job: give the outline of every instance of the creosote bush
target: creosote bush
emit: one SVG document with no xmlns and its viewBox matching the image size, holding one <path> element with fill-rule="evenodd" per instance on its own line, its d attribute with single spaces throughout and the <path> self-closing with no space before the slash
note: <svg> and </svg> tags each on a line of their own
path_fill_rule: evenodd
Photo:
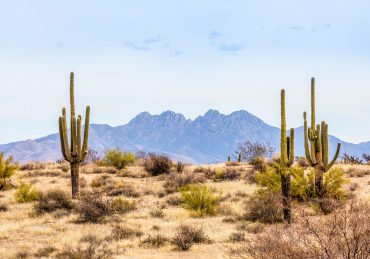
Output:
<svg viewBox="0 0 370 259">
<path fill-rule="evenodd" d="M 144 163 L 144 167 L 147 172 L 153 176 L 156 176 L 162 174 L 167 174 L 170 172 L 172 164 L 171 160 L 166 156 L 164 155 L 149 154 L 149 156 L 145 159 Z"/>
<path fill-rule="evenodd" d="M 70 195 L 61 190 L 57 189 L 53 189 L 45 192 L 41 192 L 37 201 L 34 205 L 34 209 L 37 214 L 41 214 L 51 212 L 53 212 L 57 210 L 65 210 L 69 211 L 73 209 L 73 203 Z"/>
<path fill-rule="evenodd" d="M 30 184 L 24 183 L 23 183 L 23 181 L 14 194 L 15 198 L 18 203 L 25 203 L 32 202 L 38 199 L 39 195 L 38 191 Z"/>
<path fill-rule="evenodd" d="M 116 148 L 114 149 L 109 149 L 105 151 L 104 156 L 102 160 L 103 165 L 110 166 L 112 166 L 118 170 L 124 169 L 126 166 L 135 164 L 136 159 L 134 154 L 130 152 L 122 152 L 120 149 Z"/>
<path fill-rule="evenodd" d="M 266 171 L 267 167 L 267 162 L 265 158 L 263 157 L 255 157 L 250 160 L 249 161 L 248 163 L 252 166 L 253 170 L 258 172 L 262 172 Z"/>
<path fill-rule="evenodd" d="M 192 211 L 195 216 L 203 217 L 209 215 L 217 215 L 219 208 L 220 195 L 216 195 L 204 184 L 191 184 L 186 186 L 185 186 L 180 189 L 181 199 L 183 207 Z"/>
<path fill-rule="evenodd" d="M 317 198 L 317 194 L 315 193 L 314 182 L 314 171 L 310 170 L 307 174 L 304 169 L 298 166 L 294 166 L 290 168 L 291 176 L 291 197 L 298 201 L 307 201 L 311 199 Z M 342 169 L 338 167 L 334 167 L 324 174 L 324 180 L 323 191 L 324 197 L 329 198 L 336 199 L 340 200 L 345 198 L 346 194 L 342 188 L 342 186 L 348 181 L 344 178 L 344 174 Z M 260 172 L 255 174 L 255 179 L 258 184 L 264 187 L 273 192 L 277 193 L 281 193 L 281 178 L 278 172 L 278 168 L 274 167 L 268 167 L 264 172 Z M 274 166 L 278 166 L 275 163 Z"/>
<path fill-rule="evenodd" d="M 18 169 L 19 168 L 18 164 L 14 162 L 12 157 L 8 157 L 6 160 L 3 153 L 1 151 L 0 156 L 0 190 L 6 190 L 10 188 L 11 187 L 8 181 L 11 177 Z"/>
</svg>

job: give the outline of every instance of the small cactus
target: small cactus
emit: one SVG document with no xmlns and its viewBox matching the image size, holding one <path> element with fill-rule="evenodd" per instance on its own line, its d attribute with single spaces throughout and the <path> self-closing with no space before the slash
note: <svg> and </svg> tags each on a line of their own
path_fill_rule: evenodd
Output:
<svg viewBox="0 0 370 259">
<path fill-rule="evenodd" d="M 238 163 L 241 163 L 241 154 L 239 152 L 238 157 Z"/>
<path fill-rule="evenodd" d="M 341 144 L 338 142 L 337 147 L 333 160 L 329 163 L 329 142 L 328 125 L 323 121 L 319 124 L 316 125 L 315 118 L 315 80 L 313 77 L 311 80 L 311 127 L 308 127 L 306 111 L 303 115 L 304 119 L 304 137 L 305 155 L 308 162 L 311 167 L 314 167 L 315 173 L 315 188 L 317 193 L 319 197 L 322 197 L 324 193 L 323 178 L 325 172 L 329 171 L 334 164 L 338 157 L 340 152 Z"/>
<path fill-rule="evenodd" d="M 80 114 L 76 119 L 75 111 L 74 96 L 74 74 L 72 71 L 70 74 L 70 112 L 71 134 L 70 132 L 71 140 L 69 147 L 66 110 L 64 107 L 62 110 L 62 116 L 59 117 L 59 132 L 60 136 L 61 148 L 64 159 L 70 163 L 71 171 L 72 193 L 72 198 L 79 198 L 79 171 L 81 163 L 83 162 L 88 152 L 89 118 L 90 120 L 90 108 L 88 105 L 86 108 L 86 114 L 85 119 L 84 132 L 83 137 L 81 132 L 82 124 L 82 118 Z"/>
<path fill-rule="evenodd" d="M 229 154 L 228 158 L 228 162 L 231 162 L 231 158 Z"/>
<path fill-rule="evenodd" d="M 290 167 L 294 162 L 294 130 L 292 127 L 290 130 L 290 137 L 286 136 L 286 123 L 285 100 L 285 91 L 283 88 L 281 91 L 281 151 L 280 168 L 281 182 L 281 186 L 283 198 L 283 206 L 284 220 L 290 224 L 292 216 L 291 213 L 291 178 Z"/>
</svg>

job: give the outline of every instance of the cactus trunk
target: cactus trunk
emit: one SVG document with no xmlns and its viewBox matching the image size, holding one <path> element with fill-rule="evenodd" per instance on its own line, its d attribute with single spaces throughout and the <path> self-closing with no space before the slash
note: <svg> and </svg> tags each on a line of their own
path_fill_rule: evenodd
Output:
<svg viewBox="0 0 370 259">
<path fill-rule="evenodd" d="M 62 110 L 62 115 L 59 119 L 59 131 L 60 137 L 61 149 L 64 159 L 70 163 L 71 171 L 72 198 L 79 198 L 79 171 L 81 162 L 83 162 L 86 156 L 88 148 L 89 121 L 90 115 L 90 108 L 88 105 L 86 108 L 86 113 L 84 129 L 83 140 L 82 139 L 82 134 L 81 130 L 82 126 L 82 118 L 80 115 L 76 118 L 75 112 L 74 91 L 74 76 L 73 71 L 70 75 L 70 116 L 71 116 L 70 120 L 71 126 L 70 125 L 71 132 L 70 134 L 71 140 L 69 145 L 68 139 L 68 135 L 66 110 L 64 107 Z"/>
<path fill-rule="evenodd" d="M 77 198 L 79 197 L 79 179 L 80 163 L 71 163 L 71 179 L 72 193 L 72 197 Z"/>
<path fill-rule="evenodd" d="M 315 118 L 316 118 L 315 111 L 315 80 L 313 77 L 311 80 L 311 126 L 309 129 L 307 121 L 307 115 L 305 111 L 303 115 L 304 119 L 304 140 L 305 152 L 306 158 L 311 167 L 313 167 L 315 171 L 315 190 L 318 197 L 322 197 L 325 193 L 324 186 L 324 176 L 325 172 L 329 171 L 334 164 L 338 157 L 340 152 L 341 145 L 339 142 L 333 159 L 329 164 L 329 142 L 328 125 L 324 121 L 320 124 L 316 125 Z"/>
<path fill-rule="evenodd" d="M 286 174 L 282 173 L 281 176 L 281 184 L 283 199 L 283 212 L 284 220 L 288 223 L 290 224 L 292 219 L 291 208 L 291 178 L 290 174 Z"/>
<path fill-rule="evenodd" d="M 282 204 L 283 202 L 283 213 L 284 219 L 289 225 L 292 221 L 291 206 L 291 177 L 290 168 L 294 161 L 294 131 L 293 127 L 290 131 L 290 137 L 286 136 L 287 132 L 286 131 L 286 122 L 285 99 L 285 90 L 281 90 L 281 138 L 280 145 L 281 149 L 280 153 L 281 157 L 280 167 L 281 183 L 281 187 L 283 199 Z"/>
</svg>

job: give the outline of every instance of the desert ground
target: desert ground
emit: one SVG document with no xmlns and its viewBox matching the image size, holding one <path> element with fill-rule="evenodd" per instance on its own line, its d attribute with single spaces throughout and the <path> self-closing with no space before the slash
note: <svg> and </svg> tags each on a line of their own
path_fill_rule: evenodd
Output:
<svg viewBox="0 0 370 259">
<path fill-rule="evenodd" d="M 48 163 L 50 164 L 38 164 L 18 170 L 11 180 L 13 187 L 9 190 L 0 192 L 0 250 L 1 258 L 111 258 L 230 258 L 230 249 L 238 246 L 238 243 L 248 239 L 266 229 L 277 226 L 284 227 L 284 223 L 266 224 L 246 220 L 242 218 L 245 208 L 245 200 L 261 187 L 248 180 L 248 175 L 253 174 L 253 168 L 244 162 L 232 165 L 221 164 L 197 166 L 185 165 L 182 174 L 199 175 L 206 169 L 211 172 L 230 169 L 234 170 L 239 174 L 233 179 L 218 179 L 207 176 L 204 183 L 216 194 L 220 196 L 218 214 L 200 217 L 195 215 L 189 210 L 180 205 L 178 191 L 166 191 L 166 175 L 152 176 L 148 175 L 141 166 L 130 166 L 120 171 L 107 167 L 88 165 L 82 167 L 80 174 L 81 193 L 97 193 L 105 200 L 121 199 L 134 202 L 134 208 L 128 211 L 108 215 L 101 221 L 96 223 L 80 222 L 78 214 L 73 210 L 66 212 L 61 210 L 40 214 L 35 212 L 35 202 L 17 203 L 14 194 L 21 182 L 30 183 L 39 193 L 59 188 L 69 194 L 71 186 L 67 164 Z M 364 165 L 359 166 L 337 165 L 346 171 L 345 177 L 349 180 L 342 188 L 352 196 L 364 201 L 370 201 L 370 166 Z M 188 225 L 202 229 L 208 241 L 195 244 L 186 251 L 182 251 L 170 241 L 175 237 L 179 225 Z M 304 210 L 309 211 L 310 217 L 328 217 L 298 202 L 293 202 L 293 226 L 299 218 L 298 212 Z M 114 239 L 115 227 L 124 231 L 127 227 L 133 234 Z M 155 237 L 165 241 L 151 242 L 147 240 Z M 78 249 L 85 252 L 78 256 Z M 119 192 L 111 194 L 117 188 Z"/>
</svg>

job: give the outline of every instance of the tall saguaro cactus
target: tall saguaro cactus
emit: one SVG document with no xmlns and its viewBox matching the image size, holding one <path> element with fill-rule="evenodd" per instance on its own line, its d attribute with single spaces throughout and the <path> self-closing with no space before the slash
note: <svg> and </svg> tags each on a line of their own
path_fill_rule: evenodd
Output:
<svg viewBox="0 0 370 259">
<path fill-rule="evenodd" d="M 314 167 L 315 173 L 315 189 L 319 197 L 322 197 L 324 193 L 323 181 L 324 173 L 330 170 L 339 156 L 341 145 L 340 143 L 337 144 L 337 148 L 333 160 L 329 163 L 329 142 L 328 125 L 323 121 L 319 124 L 316 125 L 315 118 L 315 80 L 313 77 L 311 80 L 311 127 L 308 127 L 306 111 L 303 115 L 304 119 L 304 137 L 305 155 L 307 160 L 311 167 Z"/>
<path fill-rule="evenodd" d="M 79 171 L 81 162 L 83 162 L 87 154 L 88 150 L 89 119 L 90 117 L 90 108 L 88 105 L 86 108 L 85 122 L 84 129 L 84 133 L 82 137 L 82 118 L 79 114 L 76 119 L 75 113 L 74 92 L 74 74 L 72 71 L 70 74 L 70 124 L 71 122 L 70 129 L 71 129 L 70 136 L 71 140 L 69 146 L 67 127 L 67 123 L 66 108 L 62 108 L 62 116 L 59 117 L 59 128 L 61 147 L 62 152 L 64 159 L 70 163 L 71 172 L 72 194 L 72 198 L 79 198 Z"/>
<path fill-rule="evenodd" d="M 281 91 L 281 144 L 280 142 L 281 150 L 280 168 L 281 182 L 281 186 L 283 198 L 283 206 L 284 220 L 290 224 L 292 219 L 291 210 L 291 177 L 290 168 L 294 161 L 294 130 L 292 127 L 290 130 L 290 137 L 287 137 L 286 132 L 286 122 L 285 99 L 285 91 L 283 88 Z"/>
</svg>

